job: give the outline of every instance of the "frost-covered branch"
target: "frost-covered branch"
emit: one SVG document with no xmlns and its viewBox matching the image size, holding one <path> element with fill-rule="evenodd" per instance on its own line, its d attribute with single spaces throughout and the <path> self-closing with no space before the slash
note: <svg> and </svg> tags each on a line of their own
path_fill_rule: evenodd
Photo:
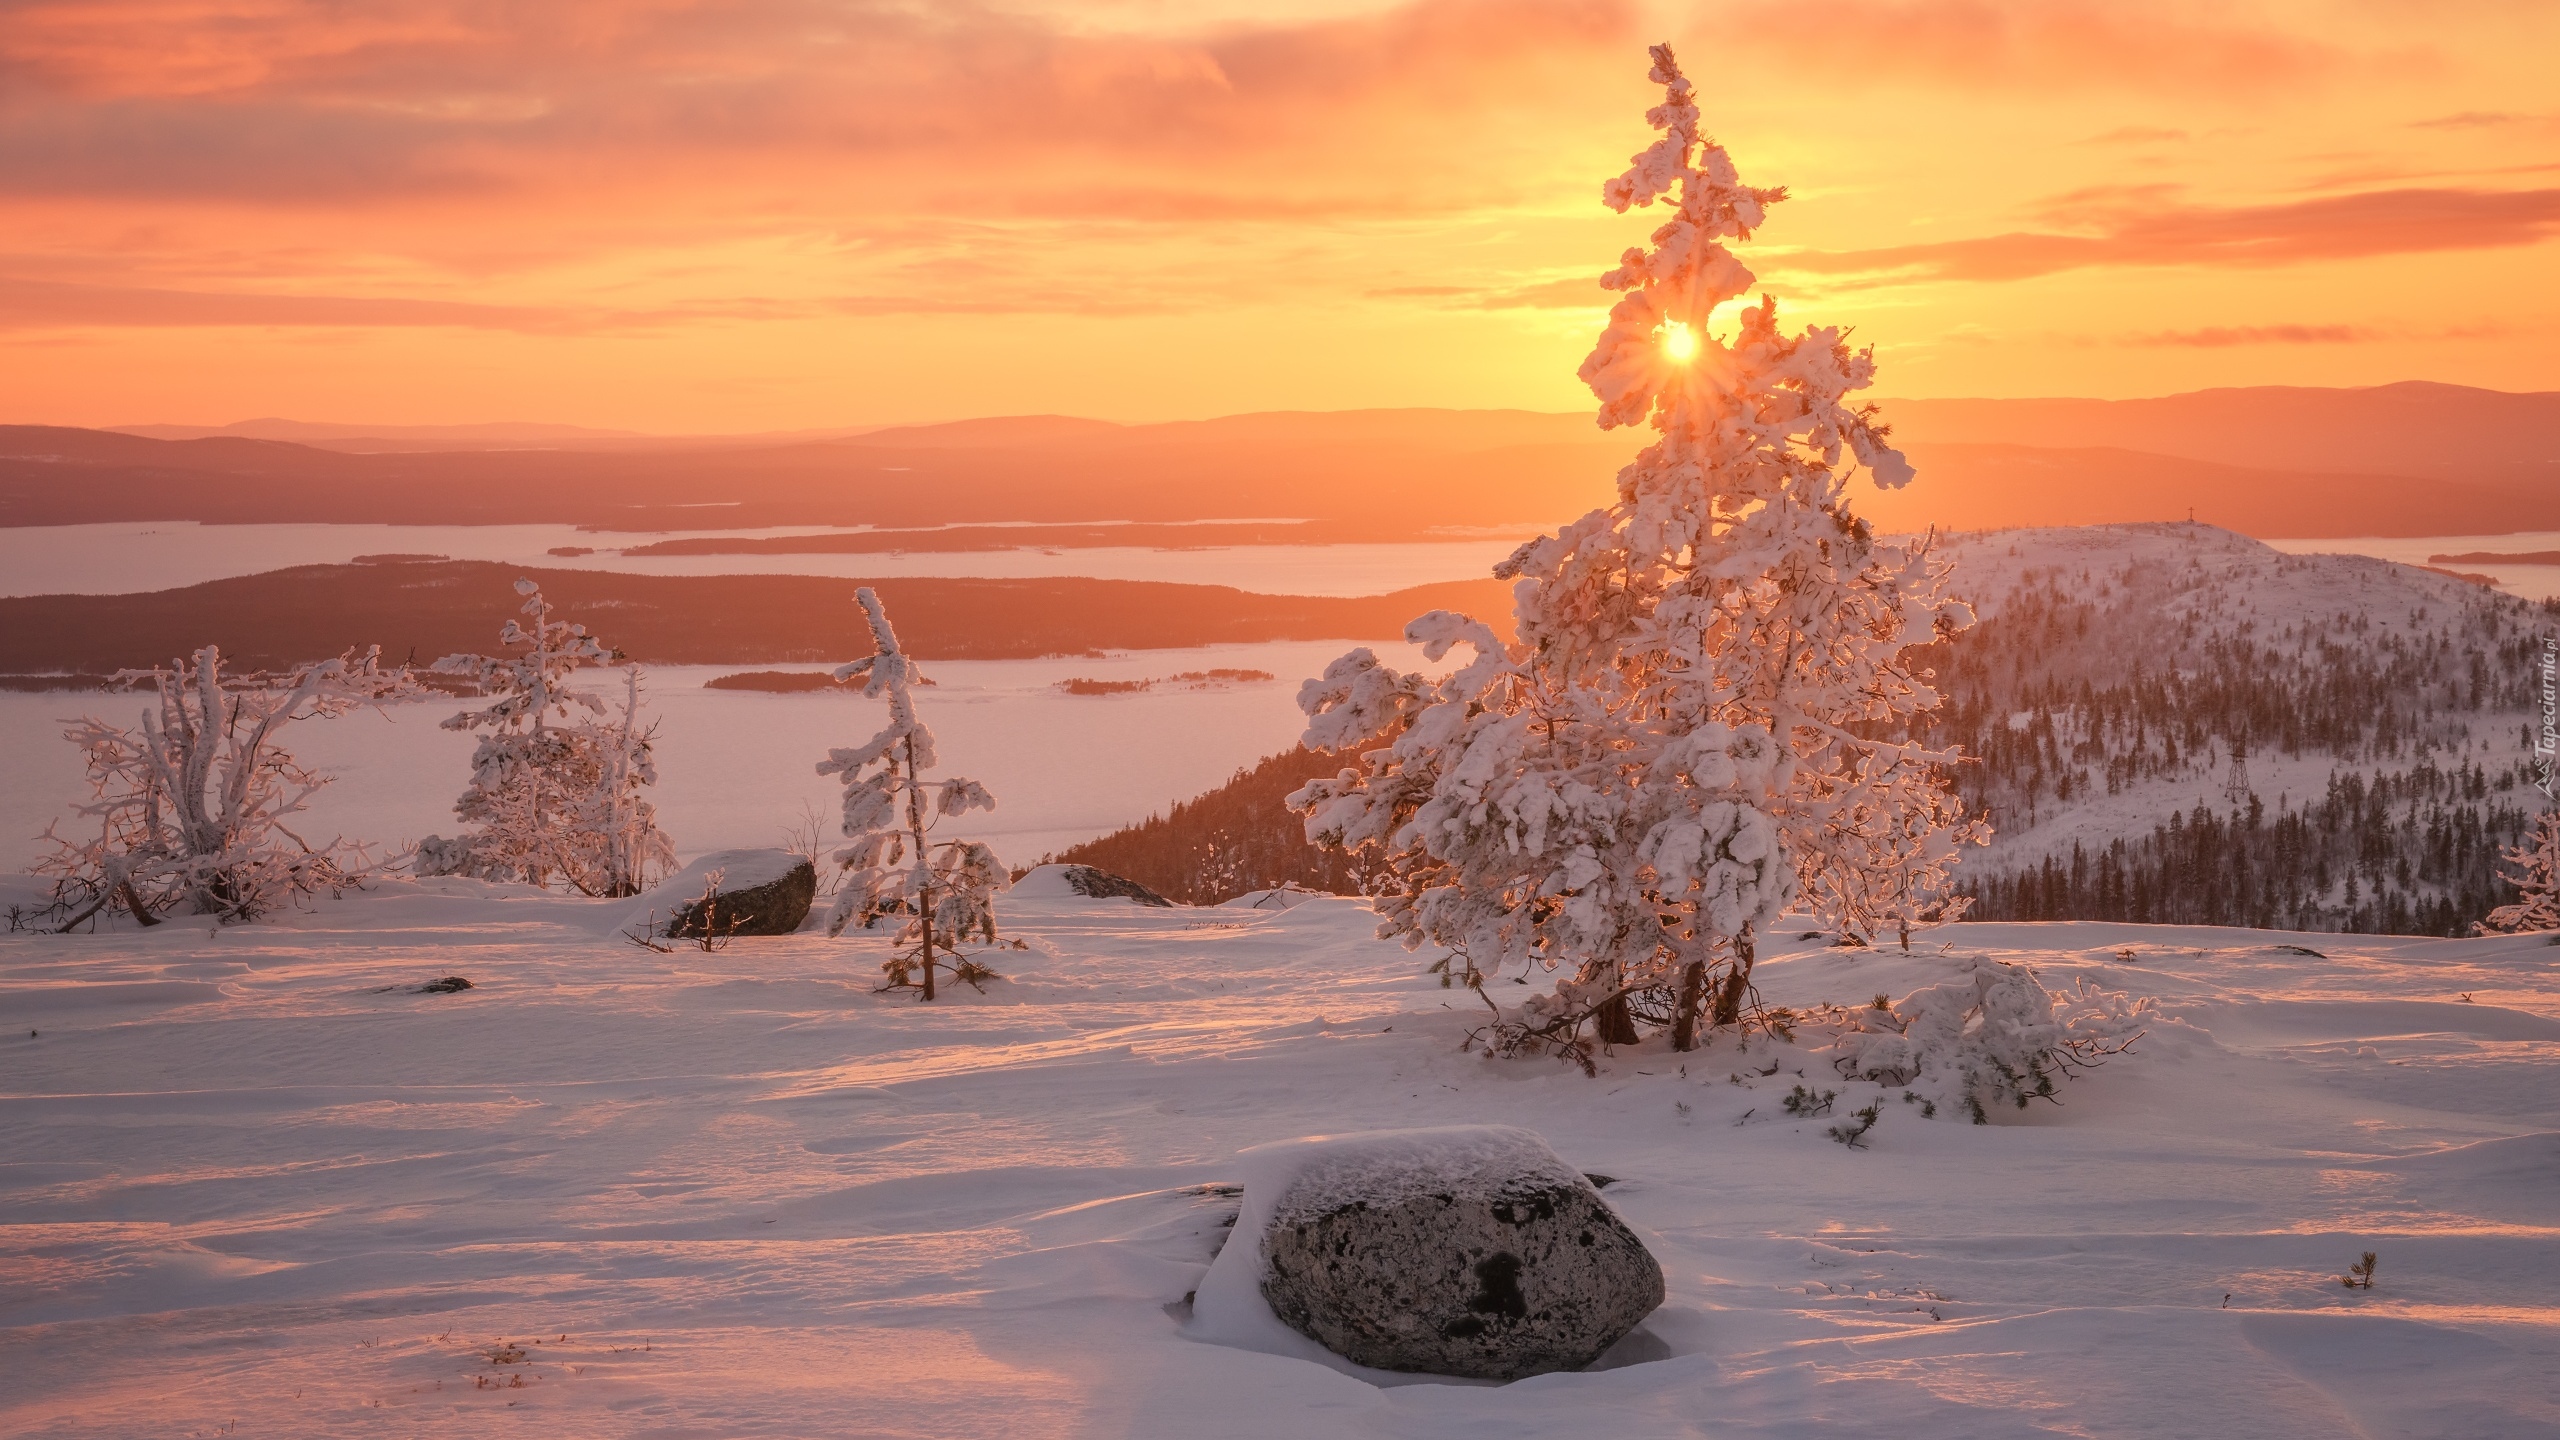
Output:
<svg viewBox="0 0 2560 1440">
<path fill-rule="evenodd" d="M 383 670 L 377 647 L 275 673 L 226 674 L 219 648 L 208 646 L 162 669 L 119 672 L 112 680 L 122 686 L 152 685 L 155 699 L 131 729 L 86 716 L 64 732 L 84 753 L 93 798 L 75 809 L 95 832 L 67 838 L 53 825 L 45 833 L 54 850 L 39 863 L 38 873 L 53 876 L 65 930 L 119 904 L 143 924 L 178 908 L 231 921 L 255 918 L 292 895 L 357 883 L 372 863 L 363 846 L 341 838 L 314 846 L 288 823 L 329 779 L 301 765 L 280 742 L 281 732 L 298 721 L 416 697 L 422 692 L 407 670 Z"/>
<path fill-rule="evenodd" d="M 2500 874 L 2521 893 L 2518 901 L 2492 910 L 2475 928 L 2478 933 L 2503 933 L 2560 929 L 2560 809 L 2546 809 L 2541 812 L 2527 843 L 2501 852 L 2501 859 L 2514 870 Z"/>
</svg>

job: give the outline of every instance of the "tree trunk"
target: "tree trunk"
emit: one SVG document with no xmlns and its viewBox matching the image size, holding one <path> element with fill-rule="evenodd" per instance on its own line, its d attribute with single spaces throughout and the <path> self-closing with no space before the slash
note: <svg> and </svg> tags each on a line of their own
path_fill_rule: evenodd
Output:
<svg viewBox="0 0 2560 1440">
<path fill-rule="evenodd" d="M 936 999 L 932 892 L 928 889 L 919 895 L 919 904 L 923 965 L 923 997 L 927 1002 Z"/>
<path fill-rule="evenodd" d="M 1685 1052 L 1697 1047 L 1697 1024 L 1704 1000 L 1706 963 L 1700 960 L 1690 962 L 1683 969 L 1671 1042 L 1675 1051 Z"/>
<path fill-rule="evenodd" d="M 913 734 L 908 734 L 904 742 L 909 827 L 919 874 L 929 877 L 931 873 L 926 850 L 926 830 Z M 923 973 L 922 999 L 929 1002 L 936 998 L 933 922 L 934 887 L 927 883 L 917 887 L 916 899 L 918 907 Z"/>
<path fill-rule="evenodd" d="M 1604 1045 L 1633 1045 L 1641 1040 L 1627 999 L 1622 990 L 1603 1002 L 1592 1012 L 1597 1039 Z M 1623 986 L 1623 977 L 1612 964 L 1608 969 L 1612 980 Z"/>
<path fill-rule="evenodd" d="M 1720 990 L 1711 1022 L 1716 1028 L 1740 1024 L 1740 1010 L 1747 988 L 1754 957 L 1754 948 L 1750 927 L 1746 924 L 1740 934 L 1734 937 L 1734 956 L 1731 969 Z"/>
<path fill-rule="evenodd" d="M 150 914 L 132 884 L 129 876 L 119 876 L 116 881 L 115 893 L 125 904 L 138 922 L 145 927 L 154 926 L 161 922 L 156 917 Z"/>
</svg>

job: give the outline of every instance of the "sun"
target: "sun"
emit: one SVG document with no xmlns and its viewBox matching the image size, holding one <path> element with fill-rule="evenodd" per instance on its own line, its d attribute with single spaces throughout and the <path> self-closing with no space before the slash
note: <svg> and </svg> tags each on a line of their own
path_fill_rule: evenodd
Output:
<svg viewBox="0 0 2560 1440">
<path fill-rule="evenodd" d="M 1685 322 L 1671 321 L 1665 323 L 1662 332 L 1661 347 L 1664 357 L 1675 364 L 1686 364 L 1699 354 L 1700 344 L 1698 336 Z"/>
</svg>

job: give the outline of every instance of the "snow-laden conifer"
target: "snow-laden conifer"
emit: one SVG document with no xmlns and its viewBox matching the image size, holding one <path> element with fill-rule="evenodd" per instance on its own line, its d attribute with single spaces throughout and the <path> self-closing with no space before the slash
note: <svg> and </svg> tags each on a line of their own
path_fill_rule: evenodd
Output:
<svg viewBox="0 0 2560 1440">
<path fill-rule="evenodd" d="M 586 753 L 595 774 L 575 788 L 567 829 L 579 842 L 573 849 L 573 863 L 587 876 L 581 887 L 594 894 L 624 896 L 640 894 L 654 878 L 675 868 L 672 839 L 657 825 L 654 806 L 647 793 L 657 780 L 654 752 L 655 722 L 639 722 L 642 670 L 637 664 L 624 667 L 624 700 L 618 716 L 581 727 Z"/>
<path fill-rule="evenodd" d="M 2516 868 L 2501 875 L 2521 892 L 2516 902 L 2494 909 L 2475 929 L 2485 933 L 2560 930 L 2560 809 L 2544 809 L 2526 843 L 2501 852 L 2505 863 Z"/>
<path fill-rule="evenodd" d="M 208 646 L 161 669 L 118 672 L 117 685 L 152 684 L 156 699 L 131 729 L 84 717 L 64 733 L 84 751 L 93 798 L 75 809 L 98 830 L 77 840 L 46 830 L 54 849 L 37 867 L 55 880 L 55 906 L 67 929 L 119 904 L 146 926 L 175 907 L 229 921 L 255 918 L 290 896 L 359 881 L 371 862 L 363 846 L 340 838 L 316 844 L 295 829 L 293 819 L 329 778 L 302 766 L 282 743 L 282 731 L 298 721 L 419 695 L 409 671 L 385 671 L 376 648 L 271 673 L 226 674 L 219 648 Z"/>
<path fill-rule="evenodd" d="M 1950 977 L 1890 1004 L 1881 995 L 1874 1006 L 1855 1013 L 1834 1048 L 1833 1065 L 1846 1077 L 1902 1087 L 1934 1113 L 1943 1108 L 1986 1124 L 1993 1109 L 2025 1108 L 2035 1099 L 2053 1100 L 2058 1081 L 2130 1048 L 2151 1016 L 2152 1002 L 2099 988 L 2084 977 L 2074 991 L 2049 991 L 2027 967 L 1972 954 L 1954 958 Z"/>
<path fill-rule="evenodd" d="M 452 655 L 435 662 L 434 671 L 473 679 L 486 703 L 447 718 L 442 728 L 480 733 L 469 784 L 454 808 L 467 829 L 453 841 L 432 837 L 420 845 L 419 868 L 426 873 L 450 873 L 539 885 L 559 883 L 592 895 L 634 895 L 673 860 L 672 843 L 658 828 L 643 789 L 655 782 L 652 728 L 638 724 L 638 668 L 626 676 L 626 705 L 619 721 L 609 718 L 604 700 L 572 685 L 577 670 L 613 661 L 615 654 L 582 626 L 557 619 L 535 581 L 520 578 L 514 586 L 530 624 L 510 618 L 501 630 L 500 644 L 521 649 L 510 656 Z"/>
<path fill-rule="evenodd" d="M 931 839 L 932 829 L 944 818 L 995 808 L 995 799 L 979 782 L 963 778 L 927 779 L 924 773 L 938 763 L 933 733 L 916 714 L 911 687 L 923 680 L 913 658 L 904 652 L 877 593 L 865 586 L 855 595 L 871 630 L 875 654 L 835 670 L 839 683 L 861 678 L 866 697 L 887 697 L 890 715 L 884 728 L 860 746 L 832 749 L 817 773 L 843 776 L 842 833 L 849 842 L 835 857 L 847 876 L 828 926 L 834 935 L 859 916 L 865 923 L 885 914 L 912 916 L 905 934 L 917 942 L 884 965 L 893 986 L 916 985 L 926 1001 L 936 998 L 936 969 L 948 966 L 957 978 L 975 982 L 990 976 L 983 966 L 957 956 L 956 943 L 973 933 L 991 943 L 995 937 L 994 896 L 1009 886 L 1009 874 L 990 848 L 976 841 Z"/>
<path fill-rule="evenodd" d="M 1850 511 L 1846 488 L 1860 469 L 1888 489 L 1914 478 L 1868 407 L 1848 399 L 1874 378 L 1874 357 L 1833 326 L 1783 331 L 1771 297 L 1710 322 L 1755 283 L 1725 242 L 1748 238 L 1784 191 L 1744 185 L 1723 148 L 1701 137 L 1696 100 L 1667 46 L 1655 46 L 1651 77 L 1666 93 L 1647 118 L 1661 136 L 1602 191 L 1612 210 L 1666 203 L 1671 215 L 1601 281 L 1622 295 L 1580 375 L 1598 397 L 1602 427 L 1650 423 L 1660 437 L 1618 476 L 1618 501 L 1524 546 L 1494 571 L 1515 584 L 1516 643 L 1470 617 L 1435 611 L 1407 629 L 1434 662 L 1463 647 L 1468 662 L 1440 681 L 1392 670 L 1366 649 L 1344 656 L 1302 690 L 1309 746 L 1360 755 L 1361 765 L 1296 792 L 1310 838 L 1385 848 L 1394 876 L 1380 902 L 1383 934 L 1457 950 L 1471 981 L 1506 967 L 1563 967 L 1563 982 L 1501 1028 L 1509 1041 L 1582 1051 L 1587 1022 L 1603 1043 L 1634 1040 L 1638 1015 L 1656 1016 L 1687 1049 L 1702 1017 L 1724 1026 L 1742 1019 L 1756 940 L 1791 905 L 1858 932 L 1946 915 L 1945 877 L 1961 845 L 1982 835 L 1943 784 L 1954 753 L 1913 742 L 1914 721 L 1940 698 L 1905 652 L 1968 626 L 1972 612 L 1942 595 L 1944 569 L 1927 542 L 1883 543 Z"/>
</svg>

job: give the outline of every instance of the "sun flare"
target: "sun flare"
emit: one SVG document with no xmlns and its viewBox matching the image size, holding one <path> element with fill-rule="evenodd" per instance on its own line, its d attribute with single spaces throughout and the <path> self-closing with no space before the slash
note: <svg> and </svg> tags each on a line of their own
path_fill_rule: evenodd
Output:
<svg viewBox="0 0 2560 1440">
<path fill-rule="evenodd" d="M 1684 364 L 1696 358 L 1700 349 L 1700 341 L 1696 334 L 1686 322 L 1670 321 L 1663 326 L 1661 345 L 1663 355 L 1673 363 Z"/>
</svg>

